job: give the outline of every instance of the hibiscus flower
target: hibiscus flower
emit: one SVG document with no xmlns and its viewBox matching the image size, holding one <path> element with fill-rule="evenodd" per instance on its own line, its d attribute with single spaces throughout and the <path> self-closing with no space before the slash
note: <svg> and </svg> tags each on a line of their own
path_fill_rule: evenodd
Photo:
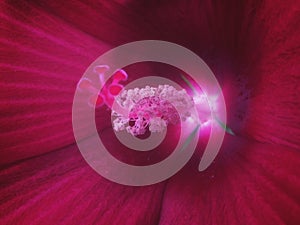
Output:
<svg viewBox="0 0 300 225">
<path fill-rule="evenodd" d="M 300 74 L 300 31 L 300 1 L 241 0 L 219 1 L 176 0 L 148 1 L 129 0 L 99 1 L 19 1 L 7 0 L 0 3 L 0 88 L 0 224 L 141 224 L 145 225 L 162 224 L 300 224 Z M 75 142 L 72 127 L 72 105 L 75 90 L 87 67 L 103 53 L 119 45 L 134 41 L 151 39 L 168 41 L 184 46 L 199 55 L 209 66 L 217 77 L 224 93 L 228 116 L 226 126 L 230 127 L 235 135 L 227 133 L 218 156 L 206 171 L 198 172 L 198 166 L 208 135 L 200 136 L 197 151 L 183 169 L 167 180 L 156 184 L 140 187 L 126 186 L 109 181 L 98 174 L 86 163 Z M 126 162 L 139 165 L 156 162 L 168 156 L 173 149 L 170 141 L 163 142 L 160 150 L 150 154 L 119 151 L 122 145 L 112 140 L 113 128 L 110 120 L 111 110 L 98 99 L 101 110 L 97 109 L 95 119 L 99 134 L 113 155 Z M 129 66 L 123 69 L 128 73 L 128 83 L 143 74 L 149 73 L 170 78 L 189 88 L 176 69 L 152 63 Z M 90 137 L 89 121 L 80 129 L 82 137 Z M 177 137 L 175 125 L 172 134 L 169 138 Z M 173 71 L 172 75 L 166 75 L 166 71 Z M 121 86 L 115 86 L 118 93 Z M 95 104 L 95 98 L 90 101 Z"/>
</svg>

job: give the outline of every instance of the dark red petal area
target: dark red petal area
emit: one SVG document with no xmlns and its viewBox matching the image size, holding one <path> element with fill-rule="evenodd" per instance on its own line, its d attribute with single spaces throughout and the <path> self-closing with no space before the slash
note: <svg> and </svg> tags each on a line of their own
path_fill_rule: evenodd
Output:
<svg viewBox="0 0 300 225">
<path fill-rule="evenodd" d="M 82 32 L 60 18 L 48 12 L 44 9 L 35 6 L 29 2 L 16 3 L 5 1 L 0 3 L 0 21 L 1 37 L 0 44 L 1 48 L 0 61 L 0 85 L 1 89 L 0 100 L 0 161 L 1 165 L 55 150 L 67 145 L 74 143 L 74 137 L 72 129 L 72 104 L 76 85 L 91 62 L 102 53 L 109 49 L 111 46 Z M 88 122 L 86 127 L 82 127 L 82 134 L 89 135 Z M 107 124 L 104 119 L 98 118 L 103 124 Z"/>
<path fill-rule="evenodd" d="M 161 215 L 161 224 L 230 224 L 234 225 L 245 224 L 257 224 L 261 225 L 282 224 L 300 224 L 300 207 L 299 203 L 300 199 L 299 191 L 300 185 L 299 177 L 300 169 L 299 165 L 300 161 L 300 153 L 294 149 L 290 149 L 286 147 L 257 143 L 244 139 L 235 137 L 227 136 L 221 152 L 211 167 L 203 173 L 197 172 L 197 165 L 199 161 L 199 156 L 193 158 L 191 165 L 186 168 L 168 182 L 163 201 L 163 209 Z"/>
<path fill-rule="evenodd" d="M 76 146 L 73 145 L 66 148 L 16 164 L 0 171 L 1 186 L 0 193 L 1 198 L 0 211 L 0 223 L 3 224 L 116 224 L 140 224 L 149 225 L 156 224 L 159 219 L 160 204 L 163 193 L 164 184 L 145 187 L 131 187 L 115 184 L 103 178 L 90 168 L 88 164 L 83 160 L 82 156 Z"/>
</svg>

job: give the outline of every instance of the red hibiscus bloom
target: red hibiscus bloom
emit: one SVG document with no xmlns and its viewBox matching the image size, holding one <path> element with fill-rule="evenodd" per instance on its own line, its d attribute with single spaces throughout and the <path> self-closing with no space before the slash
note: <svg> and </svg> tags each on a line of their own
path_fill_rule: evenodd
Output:
<svg viewBox="0 0 300 225">
<path fill-rule="evenodd" d="M 231 0 L 227 2 L 205 1 L 137 1 L 133 0 L 97 1 L 7 1 L 0 2 L 1 49 L 0 58 L 0 115 L 0 224 L 204 224 L 300 224 L 300 116 L 300 47 L 300 4 L 296 1 L 247 1 Z M 86 69 L 99 55 L 112 48 L 128 42 L 146 39 L 155 39 L 173 42 L 189 48 L 203 58 L 214 72 L 224 92 L 228 114 L 228 123 L 237 136 L 227 135 L 220 152 L 212 165 L 203 172 L 196 171 L 204 141 L 200 140 L 199 149 L 182 171 L 164 182 L 144 187 L 134 187 L 119 185 L 99 176 L 84 160 L 74 142 L 72 127 L 72 103 L 77 83 Z M 105 139 L 111 139 L 110 110 L 102 110 L 96 117 L 99 133 Z M 139 77 L 139 71 L 149 71 L 163 76 L 164 68 L 141 66 L 128 67 L 129 81 Z M 137 162 L 136 157 L 118 152 L 119 143 L 107 142 L 108 147 L 121 159 L 133 163 L 146 163 L 146 157 Z M 169 155 L 169 143 L 165 143 L 164 151 L 151 155 L 154 161 Z M 89 137 L 88 121 L 81 131 L 83 136 Z"/>
</svg>

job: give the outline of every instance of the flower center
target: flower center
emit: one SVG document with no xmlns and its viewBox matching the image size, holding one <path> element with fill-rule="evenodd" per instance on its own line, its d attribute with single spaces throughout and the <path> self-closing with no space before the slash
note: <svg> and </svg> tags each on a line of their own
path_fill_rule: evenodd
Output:
<svg viewBox="0 0 300 225">
<path fill-rule="evenodd" d="M 122 107 L 129 109 L 128 115 L 122 115 L 117 112 L 113 112 L 117 117 L 113 122 L 114 129 L 117 131 L 125 130 L 135 136 L 139 136 L 149 132 L 161 132 L 170 124 L 178 124 L 182 118 L 183 121 L 191 115 L 190 111 L 194 104 L 192 98 L 187 94 L 185 90 L 178 90 L 169 85 L 160 85 L 156 88 L 147 86 L 141 89 L 137 88 L 122 91 L 116 98 L 117 103 Z"/>
</svg>

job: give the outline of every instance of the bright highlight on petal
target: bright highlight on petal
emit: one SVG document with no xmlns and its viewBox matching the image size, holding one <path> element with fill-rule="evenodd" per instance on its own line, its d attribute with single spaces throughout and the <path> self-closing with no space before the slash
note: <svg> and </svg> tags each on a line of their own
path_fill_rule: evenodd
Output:
<svg viewBox="0 0 300 225">
<path fill-rule="evenodd" d="M 181 75 L 181 77 L 189 87 L 190 87 L 194 94 L 193 98 L 194 104 L 195 102 L 196 107 L 200 113 L 202 115 L 200 119 L 202 122 L 202 126 L 204 127 L 210 125 L 214 120 L 228 133 L 232 135 L 235 135 L 235 133 L 215 115 L 215 113 L 218 109 L 218 103 L 217 105 L 218 99 L 218 95 L 211 96 L 207 96 L 198 92 L 194 86 L 185 76 Z M 211 113 L 213 114 L 213 118 L 209 118 L 211 117 Z"/>
</svg>

